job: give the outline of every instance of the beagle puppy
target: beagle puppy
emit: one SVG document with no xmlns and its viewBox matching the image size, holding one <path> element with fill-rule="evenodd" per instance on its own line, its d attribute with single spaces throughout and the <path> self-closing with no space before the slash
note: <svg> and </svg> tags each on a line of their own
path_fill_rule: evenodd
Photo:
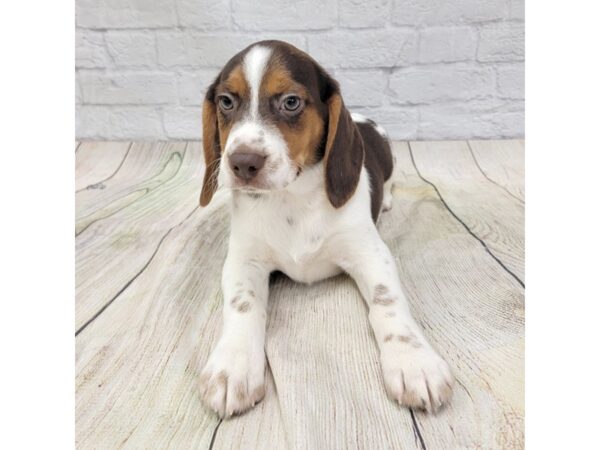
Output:
<svg viewBox="0 0 600 450">
<path fill-rule="evenodd" d="M 378 234 L 376 222 L 382 209 L 391 207 L 391 178 L 394 161 L 385 131 L 371 120 L 349 113 L 344 104 L 338 83 L 307 54 L 282 41 L 262 41 L 249 46 L 231 59 L 208 89 L 203 105 L 203 148 L 206 166 L 199 204 L 206 206 L 219 186 L 231 191 L 231 230 L 228 251 L 222 274 L 223 308 L 222 334 L 200 376 L 200 389 L 203 402 L 222 417 L 244 412 L 265 396 L 265 329 L 270 272 L 281 271 L 297 282 L 311 283 L 345 272 L 354 279 L 369 308 L 369 318 L 379 349 L 384 385 L 390 397 L 405 406 L 434 411 L 450 399 L 454 379 L 448 365 L 429 344 L 410 312 L 392 255 Z"/>
</svg>

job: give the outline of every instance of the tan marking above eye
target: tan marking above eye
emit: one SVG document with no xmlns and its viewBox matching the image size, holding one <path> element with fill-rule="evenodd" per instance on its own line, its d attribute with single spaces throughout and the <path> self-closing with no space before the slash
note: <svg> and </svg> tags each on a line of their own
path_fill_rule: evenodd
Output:
<svg viewBox="0 0 600 450">
<path fill-rule="evenodd" d="M 247 96 L 249 92 L 249 88 L 242 69 L 241 65 L 239 65 L 231 71 L 226 80 L 221 84 L 225 89 L 231 93 L 243 98 Z"/>
</svg>

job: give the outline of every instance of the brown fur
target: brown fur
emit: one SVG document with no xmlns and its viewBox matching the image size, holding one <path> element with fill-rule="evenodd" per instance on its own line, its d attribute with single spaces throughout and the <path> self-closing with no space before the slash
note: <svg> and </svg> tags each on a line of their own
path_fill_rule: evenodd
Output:
<svg viewBox="0 0 600 450">
<path fill-rule="evenodd" d="M 368 170 L 371 186 L 371 214 L 375 222 L 380 211 L 383 195 L 383 183 L 390 177 L 393 164 L 389 143 L 368 123 L 355 124 L 344 104 L 338 83 L 326 73 L 324 69 L 305 53 L 286 43 L 278 41 L 262 41 L 261 45 L 272 47 L 273 52 L 264 74 L 260 90 L 260 113 L 265 120 L 273 122 L 278 128 L 287 143 L 291 158 L 300 169 L 323 160 L 325 167 L 325 186 L 328 198 L 333 206 L 338 208 L 344 205 L 355 192 L 363 165 Z M 217 104 L 217 95 L 226 92 L 236 95 L 242 104 L 248 102 L 249 88 L 242 69 L 243 58 L 252 45 L 232 58 L 209 88 L 203 106 L 203 145 L 206 167 L 200 202 L 203 207 L 209 203 L 217 187 L 217 180 L 222 148 L 226 142 L 232 126 L 243 114 L 244 109 L 240 108 L 227 116 L 221 113 Z M 282 120 L 273 112 L 270 99 L 289 92 L 300 96 L 305 102 L 304 110 L 293 120 Z"/>
<path fill-rule="evenodd" d="M 216 106 L 211 100 L 206 99 L 203 104 L 203 118 L 202 122 L 203 128 L 203 145 L 205 164 L 205 171 L 202 189 L 200 199 L 200 205 L 205 206 L 209 203 L 217 187 L 217 181 L 216 179 L 219 167 L 218 163 L 221 156 L 221 150 L 220 141 L 217 130 Z"/>
<path fill-rule="evenodd" d="M 350 114 L 344 105 L 340 94 L 336 91 L 328 101 L 329 111 L 329 119 L 327 141 L 325 152 L 325 184 L 328 197 L 332 205 L 337 208 L 343 206 L 354 193 L 358 184 L 364 159 L 364 148 L 362 140 L 357 128 L 351 118 Z"/>
</svg>

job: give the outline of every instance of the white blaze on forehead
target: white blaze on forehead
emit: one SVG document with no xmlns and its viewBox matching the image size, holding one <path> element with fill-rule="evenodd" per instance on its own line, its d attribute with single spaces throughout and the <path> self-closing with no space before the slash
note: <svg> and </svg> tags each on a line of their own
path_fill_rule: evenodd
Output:
<svg viewBox="0 0 600 450">
<path fill-rule="evenodd" d="M 244 74 L 250 89 L 250 114 L 253 120 L 258 120 L 259 96 L 259 92 L 262 79 L 268 62 L 272 52 L 272 49 L 262 46 L 255 46 L 248 51 L 244 58 L 243 65 Z"/>
</svg>

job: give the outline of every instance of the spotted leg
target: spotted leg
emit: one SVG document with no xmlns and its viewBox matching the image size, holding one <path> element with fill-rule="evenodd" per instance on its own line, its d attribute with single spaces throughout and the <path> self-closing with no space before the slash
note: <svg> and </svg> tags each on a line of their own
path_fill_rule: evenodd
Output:
<svg viewBox="0 0 600 450">
<path fill-rule="evenodd" d="M 379 349 L 384 382 L 389 396 L 403 405 L 434 412 L 450 399 L 454 380 L 448 365 L 429 344 L 412 316 L 398 276 L 394 260 L 389 250 L 373 226 L 369 231 L 363 229 L 361 234 L 355 234 L 339 247 L 343 252 L 339 264 L 356 282 L 369 308 L 369 318 Z M 357 240 L 356 236 L 366 236 Z"/>
<path fill-rule="evenodd" d="M 222 286 L 224 300 L 223 311 L 223 330 L 220 338 L 200 376 L 200 392 L 203 402 L 222 417 L 230 416 L 248 410 L 265 396 L 265 355 L 264 350 L 269 268 L 246 256 L 234 246 L 230 246 L 229 253 L 223 269 Z"/>
</svg>

